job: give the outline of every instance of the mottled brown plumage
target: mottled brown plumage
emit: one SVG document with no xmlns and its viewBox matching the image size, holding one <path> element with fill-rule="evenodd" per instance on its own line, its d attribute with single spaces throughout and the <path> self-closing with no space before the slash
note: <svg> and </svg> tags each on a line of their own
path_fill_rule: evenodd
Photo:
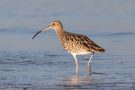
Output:
<svg viewBox="0 0 135 90">
<path fill-rule="evenodd" d="M 77 55 L 81 55 L 90 54 L 91 56 L 89 60 L 88 64 L 90 64 L 90 62 L 94 53 L 99 52 L 104 52 L 105 50 L 101 47 L 99 46 L 86 36 L 81 34 L 77 34 L 64 31 L 62 23 L 59 21 L 53 21 L 48 27 L 42 30 L 41 30 L 34 35 L 33 38 L 38 34 L 43 31 L 45 31 L 49 29 L 54 29 L 56 31 L 57 35 L 61 42 L 63 47 L 70 53 L 72 54 L 75 60 L 76 66 L 76 73 L 78 73 L 78 62 L 76 56 Z"/>
<path fill-rule="evenodd" d="M 105 50 L 96 44 L 90 39 L 86 36 L 79 34 L 72 33 L 68 32 L 63 32 L 64 35 L 60 37 L 60 39 L 64 48 L 69 52 L 72 53 L 77 53 L 78 56 L 80 53 L 81 52 L 87 52 L 91 54 L 92 52 L 94 54 L 96 52 L 104 52 Z"/>
</svg>

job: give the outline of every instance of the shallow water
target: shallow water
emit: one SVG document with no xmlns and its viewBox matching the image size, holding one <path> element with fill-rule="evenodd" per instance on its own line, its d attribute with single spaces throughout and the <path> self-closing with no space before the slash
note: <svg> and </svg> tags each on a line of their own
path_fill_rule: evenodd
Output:
<svg viewBox="0 0 135 90">
<path fill-rule="evenodd" d="M 78 90 L 83 89 L 90 90 L 88 89 L 97 90 L 111 90 L 115 89 L 124 90 L 122 89 L 134 90 L 135 88 L 135 73 L 134 68 L 135 58 L 134 54 L 129 52 L 128 54 L 110 52 L 106 51 L 105 53 L 101 54 L 96 54 L 93 59 L 92 64 L 92 74 L 88 76 L 87 68 L 88 56 L 84 57 L 85 56 L 80 56 L 78 57 L 79 61 L 79 74 L 77 77 L 75 74 L 75 67 L 73 59 L 74 58 L 70 55 L 63 52 L 65 51 L 56 51 L 58 52 L 50 51 L 51 52 L 46 51 L 36 50 L 33 51 L 29 50 L 19 51 L 15 51 L 11 50 L 13 51 L 0 51 L 0 86 L 1 90 L 5 89 L 10 90 L 41 90 L 48 89 L 48 90 L 52 89 L 59 90 Z M 102 37 L 108 38 L 113 39 L 111 36 L 105 35 Z M 123 36 L 119 36 L 121 37 L 125 37 L 125 35 Z M 131 35 L 127 35 L 131 37 L 133 36 Z"/>
<path fill-rule="evenodd" d="M 2 0 L 0 4 L 2 14 L 0 16 L 1 21 L 0 24 L 0 86 L 0 90 L 58 90 L 134 90 L 135 88 L 135 50 L 134 46 L 135 44 L 134 40 L 135 36 L 135 25 L 134 0 L 127 1 L 121 0 L 116 0 L 110 1 L 104 0 L 103 2 L 99 1 L 86 1 L 78 0 L 78 4 L 74 1 L 70 2 L 61 0 L 54 1 L 50 0 L 41 0 L 35 1 L 33 0 L 25 1 L 12 0 L 12 2 L 7 0 Z M 75 67 L 73 57 L 69 54 L 65 52 L 56 36 L 55 31 L 51 30 L 38 36 L 33 40 L 31 39 L 34 34 L 40 29 L 47 26 L 51 21 L 57 19 L 62 20 L 66 30 L 72 32 L 78 32 L 86 35 L 106 49 L 106 52 L 104 53 L 95 54 L 92 61 L 92 74 L 90 75 L 88 74 L 87 69 L 88 56 L 78 56 L 79 66 L 79 74 L 77 77 L 75 74 Z"/>
</svg>

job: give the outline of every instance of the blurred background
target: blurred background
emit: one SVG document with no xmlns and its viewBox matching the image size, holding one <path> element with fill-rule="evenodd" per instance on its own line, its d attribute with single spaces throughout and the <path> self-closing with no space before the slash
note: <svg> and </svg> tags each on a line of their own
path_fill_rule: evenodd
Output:
<svg viewBox="0 0 135 90">
<path fill-rule="evenodd" d="M 82 33 L 89 36 L 94 39 L 102 45 L 110 49 L 112 45 L 112 42 L 115 44 L 113 49 L 119 49 L 134 50 L 131 48 L 126 48 L 128 44 L 128 47 L 132 47 L 134 43 L 129 36 L 125 37 L 131 40 L 127 40 L 131 43 L 124 43 L 123 41 L 123 46 L 118 48 L 116 42 L 119 42 L 120 39 L 125 41 L 125 38 L 121 37 L 123 35 L 130 35 L 135 33 L 135 14 L 134 9 L 135 9 L 134 5 L 135 1 L 133 0 L 125 1 L 127 0 L 118 0 L 120 1 L 114 0 L 109 1 L 107 0 L 98 1 L 93 0 L 89 1 L 87 0 L 83 1 L 79 0 L 80 1 L 76 1 L 56 0 L 58 1 L 50 0 L 17 0 L 1 0 L 0 3 L 0 42 L 1 42 L 0 46 L 0 50 L 29 50 L 42 49 L 46 50 L 47 49 L 51 49 L 55 51 L 56 49 L 60 50 L 61 47 L 58 42 L 57 38 L 53 38 L 56 36 L 54 31 L 50 31 L 39 36 L 38 37 L 37 39 L 33 40 L 31 38 L 38 30 L 43 28 L 47 26 L 48 24 L 54 20 L 59 20 L 63 22 L 64 28 L 66 30 L 72 32 L 78 33 Z M 107 40 L 111 41 L 107 38 L 103 39 L 100 39 L 100 37 L 107 36 L 114 38 L 115 41 L 113 41 L 109 44 Z M 113 34 L 117 36 L 113 36 L 113 35 Z M 45 43 L 48 42 L 48 44 Z"/>
</svg>

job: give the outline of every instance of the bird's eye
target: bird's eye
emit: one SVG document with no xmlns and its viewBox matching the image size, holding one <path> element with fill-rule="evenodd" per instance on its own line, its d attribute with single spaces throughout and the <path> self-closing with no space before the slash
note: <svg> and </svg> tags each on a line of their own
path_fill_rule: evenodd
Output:
<svg viewBox="0 0 135 90">
<path fill-rule="evenodd" d="M 52 23 L 52 25 L 55 25 L 55 23 Z"/>
</svg>

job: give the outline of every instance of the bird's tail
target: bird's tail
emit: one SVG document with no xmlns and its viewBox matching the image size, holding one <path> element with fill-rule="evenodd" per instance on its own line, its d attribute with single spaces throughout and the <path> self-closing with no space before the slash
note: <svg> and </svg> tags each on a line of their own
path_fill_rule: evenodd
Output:
<svg viewBox="0 0 135 90">
<path fill-rule="evenodd" d="M 101 46 L 99 49 L 98 47 L 98 51 L 101 52 L 105 52 L 105 48 L 104 50 Z"/>
</svg>

